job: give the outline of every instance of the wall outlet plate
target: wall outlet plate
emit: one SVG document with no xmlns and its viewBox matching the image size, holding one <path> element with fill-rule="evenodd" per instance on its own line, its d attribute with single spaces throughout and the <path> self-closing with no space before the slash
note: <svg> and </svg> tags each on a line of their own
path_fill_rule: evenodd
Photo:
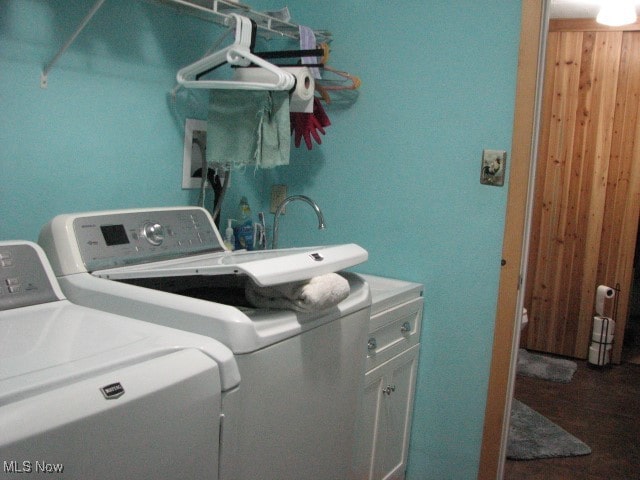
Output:
<svg viewBox="0 0 640 480">
<path fill-rule="evenodd" d="M 507 152 L 503 150 L 493 150 L 485 149 L 483 151 L 480 176 L 480 183 L 486 185 L 499 186 L 503 186 L 504 182 L 507 158 Z"/>
<path fill-rule="evenodd" d="M 185 126 L 183 161 L 183 166 L 182 189 L 197 189 L 201 187 L 201 177 L 193 177 L 194 172 L 203 166 L 203 162 L 206 162 L 207 126 L 206 121 L 193 119 L 186 119 Z"/>
<path fill-rule="evenodd" d="M 270 213 L 275 214 L 278 206 L 284 201 L 287 196 L 287 185 L 277 184 L 279 185 L 273 185 L 271 190 L 270 207 Z M 286 208 L 282 212 L 284 215 Z"/>
</svg>

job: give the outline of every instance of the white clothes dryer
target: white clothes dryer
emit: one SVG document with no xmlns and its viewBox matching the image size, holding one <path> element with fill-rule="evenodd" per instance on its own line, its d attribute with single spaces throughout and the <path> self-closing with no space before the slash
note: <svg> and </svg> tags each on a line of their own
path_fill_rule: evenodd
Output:
<svg viewBox="0 0 640 480">
<path fill-rule="evenodd" d="M 64 296 L 41 248 L 33 243 L 24 241 L 0 242 L 0 466 L 0 478 L 12 478 L 23 472 L 30 478 L 169 479 L 183 478 L 218 479 L 223 392 L 237 389 L 239 374 L 231 350 L 210 338 L 72 304 Z"/>
<path fill-rule="evenodd" d="M 358 276 L 343 270 L 367 260 L 367 252 L 356 244 L 246 252 L 228 252 L 212 219 L 206 210 L 196 207 L 176 207 L 95 212 L 63 215 L 53 218 L 41 231 L 39 242 L 48 254 L 63 291 L 75 303 L 209 336 L 220 341 L 233 351 L 242 379 L 239 388 L 222 399 L 225 416 L 220 478 L 226 480 L 343 480 L 349 478 L 354 444 L 354 423 L 363 388 L 367 345 L 367 326 L 371 301 L 368 285 Z M 263 287 L 302 280 L 336 271 L 349 281 L 349 296 L 333 307 L 303 313 L 291 310 L 254 308 L 245 300 L 244 285 L 250 280 Z"/>
</svg>

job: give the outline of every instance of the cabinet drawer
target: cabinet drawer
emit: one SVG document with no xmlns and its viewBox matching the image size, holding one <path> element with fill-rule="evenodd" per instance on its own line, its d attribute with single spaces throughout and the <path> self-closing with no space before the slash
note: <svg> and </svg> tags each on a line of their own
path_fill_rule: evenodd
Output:
<svg viewBox="0 0 640 480">
<path fill-rule="evenodd" d="M 419 342 L 422 314 L 423 298 L 419 297 L 370 317 L 367 362 L 367 371 L 372 369 Z"/>
</svg>

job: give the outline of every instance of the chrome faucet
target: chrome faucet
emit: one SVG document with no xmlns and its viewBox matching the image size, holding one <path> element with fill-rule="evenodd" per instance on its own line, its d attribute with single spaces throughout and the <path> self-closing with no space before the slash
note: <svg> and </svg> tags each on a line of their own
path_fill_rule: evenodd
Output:
<svg viewBox="0 0 640 480">
<path fill-rule="evenodd" d="M 314 210 L 318 218 L 318 229 L 325 229 L 324 217 L 320 208 L 313 200 L 306 196 L 302 195 L 293 195 L 284 199 L 277 208 L 275 213 L 273 230 L 272 249 L 276 249 L 278 242 L 279 218 L 287 204 L 296 200 L 301 200 L 309 204 Z"/>
</svg>

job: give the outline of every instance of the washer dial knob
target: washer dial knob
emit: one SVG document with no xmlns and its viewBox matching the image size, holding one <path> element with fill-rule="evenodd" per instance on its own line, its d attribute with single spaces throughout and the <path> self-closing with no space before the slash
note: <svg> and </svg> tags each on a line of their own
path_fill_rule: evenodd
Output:
<svg viewBox="0 0 640 480">
<path fill-rule="evenodd" d="M 150 244 L 157 246 L 163 242 L 164 238 L 164 229 L 161 224 L 148 222 L 144 225 L 142 230 L 142 234 Z"/>
</svg>

